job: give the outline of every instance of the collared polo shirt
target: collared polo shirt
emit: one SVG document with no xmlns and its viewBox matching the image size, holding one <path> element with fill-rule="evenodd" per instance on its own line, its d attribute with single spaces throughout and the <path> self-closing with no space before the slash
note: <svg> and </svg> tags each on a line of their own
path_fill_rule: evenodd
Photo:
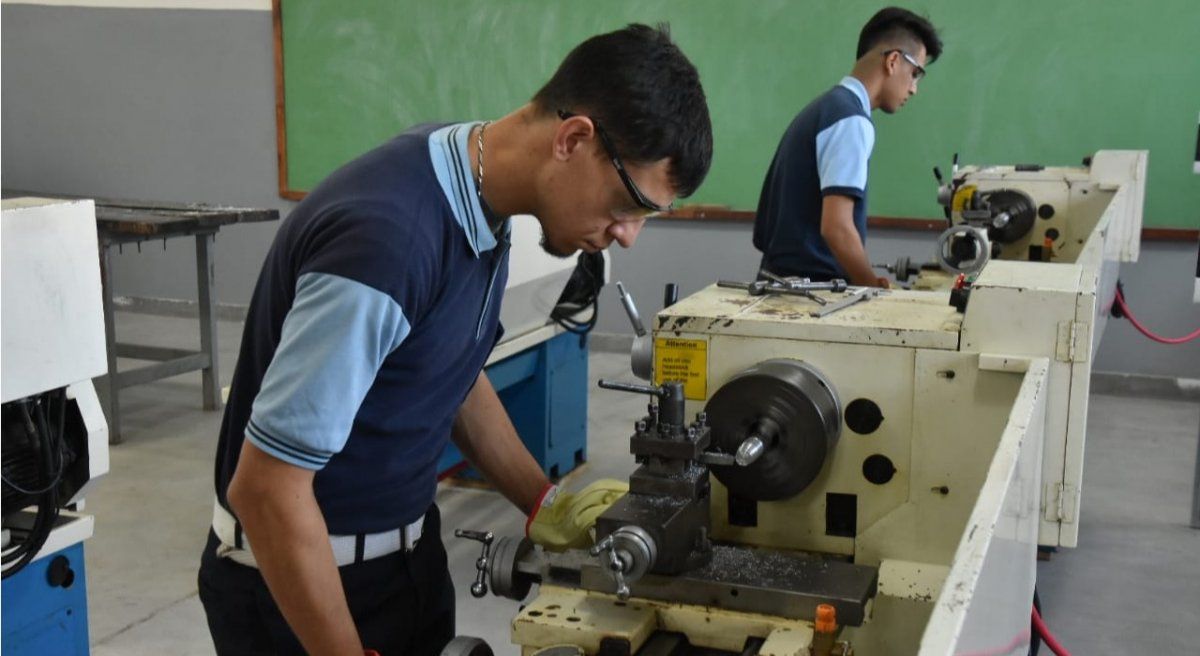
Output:
<svg viewBox="0 0 1200 656">
<path fill-rule="evenodd" d="M 218 445 L 215 486 L 222 505 L 245 439 L 277 459 L 315 472 L 314 492 L 331 534 L 373 533 L 404 526 L 422 515 L 433 501 L 436 487 L 436 464 L 448 438 L 453 420 L 500 334 L 499 308 L 508 273 L 508 222 L 493 230 L 480 205 L 467 154 L 467 139 L 473 124 L 416 127 L 341 167 L 308 194 L 283 223 L 266 258 L 252 298 Z"/>
<path fill-rule="evenodd" d="M 867 177 L 869 160 L 874 142 L 874 128 L 870 116 L 870 102 L 866 89 L 858 79 L 848 75 L 837 85 L 814 100 L 795 117 L 783 136 L 764 181 L 756 214 L 753 243 L 763 255 L 761 267 L 780 275 L 799 275 L 822 281 L 847 275 L 820 234 L 822 198 L 830 193 L 848 196 L 854 200 L 854 224 L 865 245 L 866 233 Z"/>
</svg>

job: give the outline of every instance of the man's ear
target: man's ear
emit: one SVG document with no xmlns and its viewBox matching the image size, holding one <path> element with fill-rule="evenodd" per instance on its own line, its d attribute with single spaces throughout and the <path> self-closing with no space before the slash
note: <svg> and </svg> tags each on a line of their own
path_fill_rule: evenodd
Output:
<svg viewBox="0 0 1200 656">
<path fill-rule="evenodd" d="M 560 122 L 555 131 L 552 143 L 552 154 L 555 159 L 561 161 L 569 160 L 573 156 L 582 148 L 587 150 L 587 146 L 596 140 L 595 124 L 586 116 L 573 116 Z"/>
<path fill-rule="evenodd" d="M 897 70 L 901 56 L 900 52 L 894 50 L 883 57 L 883 65 L 885 74 L 889 76 L 894 75 L 897 71 Z"/>
</svg>

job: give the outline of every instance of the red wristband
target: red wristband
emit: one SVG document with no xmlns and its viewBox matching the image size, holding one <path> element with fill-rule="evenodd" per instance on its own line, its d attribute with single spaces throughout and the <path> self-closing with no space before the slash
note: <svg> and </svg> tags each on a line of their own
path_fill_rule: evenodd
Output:
<svg viewBox="0 0 1200 656">
<path fill-rule="evenodd" d="M 537 513 L 543 505 L 543 502 L 552 491 L 557 489 L 556 485 L 552 483 L 548 483 L 537 497 L 533 508 L 527 518 L 525 526 L 525 531 L 526 537 L 528 537 L 530 527 Z"/>
</svg>

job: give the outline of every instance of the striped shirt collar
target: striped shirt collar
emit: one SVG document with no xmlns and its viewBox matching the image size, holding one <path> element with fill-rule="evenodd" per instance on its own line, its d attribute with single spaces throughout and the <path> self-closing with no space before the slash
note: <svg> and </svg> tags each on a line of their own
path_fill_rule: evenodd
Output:
<svg viewBox="0 0 1200 656">
<path fill-rule="evenodd" d="M 869 116 L 871 113 L 870 99 L 867 91 L 862 82 L 853 76 L 846 76 L 839 82 L 839 86 L 845 87 L 854 93 L 861 103 L 864 110 Z"/>
<path fill-rule="evenodd" d="M 431 133 L 428 141 L 432 165 L 441 188 L 457 222 L 462 229 L 476 257 L 496 247 L 498 242 L 481 206 L 468 153 L 468 139 L 472 130 L 480 122 L 471 122 L 448 125 Z M 501 232 L 508 233 L 508 220 Z"/>
</svg>

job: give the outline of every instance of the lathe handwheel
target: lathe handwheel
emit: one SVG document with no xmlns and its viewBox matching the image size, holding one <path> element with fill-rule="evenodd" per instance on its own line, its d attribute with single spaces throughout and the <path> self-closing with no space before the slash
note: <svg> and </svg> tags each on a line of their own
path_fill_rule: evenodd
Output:
<svg viewBox="0 0 1200 656">
<path fill-rule="evenodd" d="M 494 652 L 486 642 L 480 638 L 469 636 L 455 636 L 443 649 L 440 653 L 440 656 L 494 656 Z"/>
<path fill-rule="evenodd" d="M 519 601 L 524 599 L 530 591 L 533 581 L 527 576 L 521 574 L 517 568 L 519 561 L 533 549 L 533 543 L 527 538 L 516 539 L 502 536 L 494 545 L 489 566 L 489 578 L 491 587 L 494 594 Z"/>
</svg>

